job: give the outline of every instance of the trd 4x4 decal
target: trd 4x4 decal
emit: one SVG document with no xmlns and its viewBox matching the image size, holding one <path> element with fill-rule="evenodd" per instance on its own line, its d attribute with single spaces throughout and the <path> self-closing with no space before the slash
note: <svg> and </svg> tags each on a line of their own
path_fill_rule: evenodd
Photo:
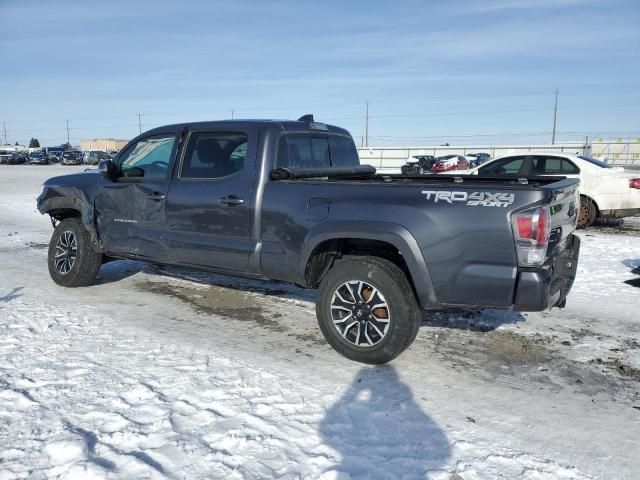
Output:
<svg viewBox="0 0 640 480">
<path fill-rule="evenodd" d="M 501 207 L 506 208 L 514 202 L 515 196 L 513 193 L 498 192 L 472 192 L 470 193 L 462 191 L 431 191 L 423 190 L 421 193 L 426 196 L 426 200 L 432 200 L 436 203 L 441 202 L 445 202 L 451 204 L 455 202 L 463 202 L 469 206 Z"/>
</svg>

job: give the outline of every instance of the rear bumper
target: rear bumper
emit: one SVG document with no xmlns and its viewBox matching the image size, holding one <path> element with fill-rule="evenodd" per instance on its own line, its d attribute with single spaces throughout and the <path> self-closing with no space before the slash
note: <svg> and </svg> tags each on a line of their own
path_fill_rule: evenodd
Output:
<svg viewBox="0 0 640 480">
<path fill-rule="evenodd" d="M 556 257 L 550 260 L 541 267 L 534 269 L 523 269 L 518 271 L 518 280 L 514 304 L 514 308 L 520 311 L 542 311 L 554 307 L 564 307 L 567 295 L 571 289 L 576 274 L 580 245 L 580 238 L 572 234 L 568 241 L 567 247 Z"/>
</svg>

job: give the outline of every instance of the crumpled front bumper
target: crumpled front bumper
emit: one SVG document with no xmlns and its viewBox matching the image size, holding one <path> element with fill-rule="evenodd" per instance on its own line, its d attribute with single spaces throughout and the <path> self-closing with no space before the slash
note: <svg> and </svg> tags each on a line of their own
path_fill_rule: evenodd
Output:
<svg viewBox="0 0 640 480">
<path fill-rule="evenodd" d="M 514 308 L 522 312 L 535 311 L 542 311 L 556 306 L 561 308 L 565 306 L 567 296 L 573 284 L 575 278 L 580 247 L 580 238 L 572 234 L 568 239 L 566 248 L 558 255 L 537 269 L 519 269 Z"/>
</svg>

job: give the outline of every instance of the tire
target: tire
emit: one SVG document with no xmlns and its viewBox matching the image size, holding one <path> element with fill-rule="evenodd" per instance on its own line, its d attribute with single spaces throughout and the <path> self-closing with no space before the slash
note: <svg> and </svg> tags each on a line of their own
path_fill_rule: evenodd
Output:
<svg viewBox="0 0 640 480">
<path fill-rule="evenodd" d="M 368 256 L 346 257 L 336 262 L 320 282 L 316 310 L 319 326 L 325 338 L 332 348 L 345 357 L 358 362 L 377 365 L 386 363 L 394 359 L 410 346 L 416 337 L 420 326 L 422 315 L 409 282 L 401 269 L 390 261 L 378 257 Z M 387 307 L 371 308 L 383 304 Z"/>
<path fill-rule="evenodd" d="M 91 245 L 89 235 L 79 218 L 67 218 L 59 223 L 55 229 L 49 244 L 48 255 L 48 267 L 51 278 L 56 284 L 66 287 L 81 287 L 93 284 L 102 263 L 102 254 L 94 250 Z"/>
<path fill-rule="evenodd" d="M 597 216 L 597 210 L 595 205 L 593 201 L 589 198 L 585 196 L 580 196 L 580 210 L 578 216 L 577 228 L 581 229 L 590 227 L 594 222 Z"/>
</svg>

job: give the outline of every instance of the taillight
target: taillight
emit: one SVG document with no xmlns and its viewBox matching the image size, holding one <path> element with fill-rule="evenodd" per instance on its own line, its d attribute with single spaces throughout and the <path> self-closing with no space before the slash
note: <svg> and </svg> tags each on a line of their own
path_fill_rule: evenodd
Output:
<svg viewBox="0 0 640 480">
<path fill-rule="evenodd" d="M 640 178 L 634 178 L 629 180 L 629 187 L 631 188 L 640 189 Z"/>
<path fill-rule="evenodd" d="M 516 245 L 518 264 L 522 266 L 538 266 L 545 262 L 550 232 L 550 215 L 548 206 L 543 206 L 511 214 L 511 219 L 514 237 Z"/>
</svg>

